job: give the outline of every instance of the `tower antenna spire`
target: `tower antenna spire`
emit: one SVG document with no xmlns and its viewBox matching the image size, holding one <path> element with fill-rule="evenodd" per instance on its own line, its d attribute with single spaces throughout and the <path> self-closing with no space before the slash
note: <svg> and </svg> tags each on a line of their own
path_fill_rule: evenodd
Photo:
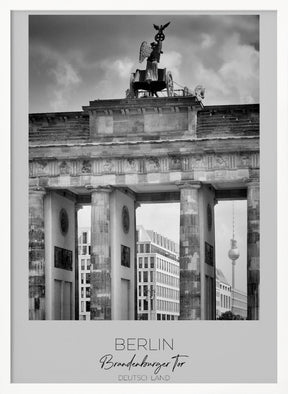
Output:
<svg viewBox="0 0 288 394">
<path fill-rule="evenodd" d="M 232 311 L 233 313 L 234 302 L 235 282 L 235 268 L 236 262 L 240 255 L 237 245 L 237 241 L 235 239 L 235 205 L 233 200 L 232 203 L 232 232 L 231 247 L 228 253 L 228 257 L 230 258 L 232 265 Z"/>
<path fill-rule="evenodd" d="M 233 199 L 232 206 L 232 237 L 234 241 L 235 239 L 235 208 L 234 201 Z"/>
</svg>

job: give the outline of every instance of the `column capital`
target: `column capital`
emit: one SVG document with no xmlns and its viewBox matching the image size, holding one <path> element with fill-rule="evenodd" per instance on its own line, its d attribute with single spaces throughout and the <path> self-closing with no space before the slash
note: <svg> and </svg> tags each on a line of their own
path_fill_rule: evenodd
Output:
<svg viewBox="0 0 288 394">
<path fill-rule="evenodd" d="M 141 204 L 138 202 L 136 200 L 134 204 L 135 210 L 140 207 L 141 207 Z"/>
<path fill-rule="evenodd" d="M 249 172 L 249 176 L 246 182 L 248 184 L 254 184 L 256 185 L 260 183 L 260 173 L 258 169 L 250 169 Z"/>
<path fill-rule="evenodd" d="M 136 201 L 136 193 L 133 191 L 128 187 L 112 187 L 119 191 L 127 195 L 135 201 Z"/>
<path fill-rule="evenodd" d="M 86 190 L 91 191 L 91 193 L 98 192 L 105 192 L 109 193 L 112 192 L 113 189 L 112 186 L 108 185 L 98 186 L 89 185 L 85 185 Z"/>
<path fill-rule="evenodd" d="M 29 186 L 29 193 L 37 193 L 41 194 L 42 193 L 43 195 L 46 194 L 46 189 L 40 186 Z"/>
<path fill-rule="evenodd" d="M 247 187 L 260 187 L 260 180 L 258 179 L 248 179 L 246 182 Z"/>
<path fill-rule="evenodd" d="M 201 182 L 199 181 L 177 181 L 179 182 L 175 182 L 176 186 L 181 190 L 182 189 L 200 189 L 201 187 Z"/>
</svg>

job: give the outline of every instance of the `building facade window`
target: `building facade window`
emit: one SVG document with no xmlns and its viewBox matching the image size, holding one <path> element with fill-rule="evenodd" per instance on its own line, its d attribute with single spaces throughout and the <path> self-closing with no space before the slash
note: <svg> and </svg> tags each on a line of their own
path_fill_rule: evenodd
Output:
<svg viewBox="0 0 288 394">
<path fill-rule="evenodd" d="M 139 257 L 139 268 L 142 268 L 143 266 L 143 258 L 141 257 Z"/>
<path fill-rule="evenodd" d="M 143 290 L 138 287 L 138 295 L 142 303 L 142 313 L 138 316 L 141 320 L 145 316 L 149 319 L 168 319 L 172 320 L 172 316 L 177 320 L 179 313 L 179 289 L 176 288 L 179 286 L 179 261 L 177 252 L 173 252 L 175 248 L 172 242 L 156 233 L 151 231 L 146 233 L 141 230 L 139 233 L 139 237 L 137 248 L 138 252 L 146 253 L 146 255 L 138 255 L 138 269 L 142 272 L 142 284 Z M 143 260 L 141 265 L 140 256 Z M 150 238 L 150 242 L 146 241 Z M 142 234 L 144 235 L 141 241 Z"/>
</svg>

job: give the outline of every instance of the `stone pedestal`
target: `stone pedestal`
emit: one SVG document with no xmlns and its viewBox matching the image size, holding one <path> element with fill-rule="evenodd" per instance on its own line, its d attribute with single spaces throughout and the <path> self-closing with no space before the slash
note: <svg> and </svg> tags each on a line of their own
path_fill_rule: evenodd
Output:
<svg viewBox="0 0 288 394">
<path fill-rule="evenodd" d="M 29 189 L 29 320 L 45 320 L 45 257 L 44 224 L 44 202 L 45 190 L 42 188 Z"/>
<path fill-rule="evenodd" d="M 200 236 L 199 213 L 199 201 L 198 190 L 200 187 L 200 182 L 196 183 L 186 183 L 179 186 L 180 190 L 180 315 L 179 320 L 201 320 L 201 301 L 200 262 Z"/>
<path fill-rule="evenodd" d="M 248 320 L 259 320 L 259 300 L 260 296 L 259 292 L 260 274 L 260 266 L 259 262 L 260 250 L 260 195 L 259 182 L 255 181 L 248 184 L 247 193 L 247 269 L 247 300 L 248 304 L 247 317 Z"/>
<path fill-rule="evenodd" d="M 111 269 L 110 224 L 110 194 L 111 188 L 102 187 L 101 188 L 93 189 L 91 195 L 91 278 L 90 287 L 91 291 L 90 300 L 90 316 L 91 320 L 111 320 Z"/>
</svg>

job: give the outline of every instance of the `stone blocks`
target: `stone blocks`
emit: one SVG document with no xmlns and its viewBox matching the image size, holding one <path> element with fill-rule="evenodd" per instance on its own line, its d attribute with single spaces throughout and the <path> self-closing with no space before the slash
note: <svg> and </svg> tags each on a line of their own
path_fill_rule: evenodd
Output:
<svg viewBox="0 0 288 394">
<path fill-rule="evenodd" d="M 260 265 L 260 193 L 259 182 L 252 181 L 254 182 L 248 183 L 247 196 L 247 272 L 247 295 L 248 307 L 247 316 L 248 320 L 259 320 L 259 303 Z"/>
<path fill-rule="evenodd" d="M 43 189 L 39 188 L 29 189 L 29 320 L 45 320 L 45 252 L 44 229 L 44 197 L 45 193 Z"/>
<path fill-rule="evenodd" d="M 92 191 L 91 198 L 91 266 L 90 299 L 90 316 L 91 320 L 111 320 L 111 259 L 110 236 L 110 189 L 100 188 Z"/>
<path fill-rule="evenodd" d="M 195 184 L 185 184 L 180 186 L 180 318 L 182 320 L 197 320 L 201 318 L 201 293 L 200 270 L 200 235 L 199 212 L 198 189 L 201 186 L 197 183 Z"/>
</svg>

